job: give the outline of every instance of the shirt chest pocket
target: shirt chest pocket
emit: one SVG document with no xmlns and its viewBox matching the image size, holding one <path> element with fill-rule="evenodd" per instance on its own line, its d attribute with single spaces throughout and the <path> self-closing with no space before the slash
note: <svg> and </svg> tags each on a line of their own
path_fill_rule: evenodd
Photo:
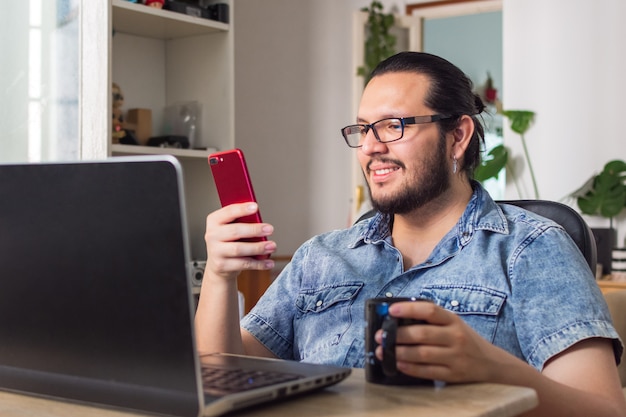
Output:
<svg viewBox="0 0 626 417">
<path fill-rule="evenodd" d="M 335 309 L 350 305 L 364 284 L 362 283 L 347 283 L 345 284 L 302 291 L 298 296 L 296 302 L 296 306 L 300 312 L 304 314 L 313 313 L 320 313 L 332 308 Z"/>
<path fill-rule="evenodd" d="M 447 285 L 443 286 L 428 286 L 423 289 L 421 293 L 421 297 L 431 300 L 438 305 L 461 316 L 471 327 L 487 340 L 493 341 L 497 327 L 499 317 L 507 297 L 505 293 L 484 287 L 476 286 L 462 286 Z"/>
</svg>

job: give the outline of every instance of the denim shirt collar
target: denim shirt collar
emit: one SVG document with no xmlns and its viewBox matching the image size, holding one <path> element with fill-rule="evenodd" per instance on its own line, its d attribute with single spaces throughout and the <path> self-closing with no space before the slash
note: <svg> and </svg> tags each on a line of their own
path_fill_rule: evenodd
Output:
<svg viewBox="0 0 626 417">
<path fill-rule="evenodd" d="M 485 230 L 508 235 L 509 229 L 505 216 L 500 208 L 490 196 L 480 183 L 472 180 L 473 193 L 464 212 L 455 226 L 442 239 L 433 252 L 432 258 L 435 254 L 443 255 L 442 251 L 451 256 L 470 242 L 475 232 L 479 230 Z M 362 244 L 377 244 L 384 241 L 391 244 L 391 216 L 387 214 L 376 213 L 369 221 L 356 225 L 358 232 L 349 247 L 354 248 Z"/>
</svg>

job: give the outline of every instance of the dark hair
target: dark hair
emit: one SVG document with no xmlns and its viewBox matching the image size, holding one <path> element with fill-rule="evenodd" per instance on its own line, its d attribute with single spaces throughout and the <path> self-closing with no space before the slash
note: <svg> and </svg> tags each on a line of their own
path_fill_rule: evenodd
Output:
<svg viewBox="0 0 626 417">
<path fill-rule="evenodd" d="M 478 117 L 485 109 L 485 105 L 480 97 L 473 92 L 473 83 L 460 69 L 445 59 L 431 54 L 420 52 L 402 52 L 388 58 L 380 63 L 371 73 L 371 78 L 387 73 L 402 72 L 411 72 L 425 75 L 432 81 L 424 103 L 438 114 L 448 114 L 456 117 L 439 121 L 439 128 L 443 135 L 455 129 L 462 115 L 467 115 L 471 117 L 474 123 L 474 132 L 464 156 L 462 168 L 467 174 L 469 178 L 473 178 L 474 169 L 480 164 L 480 154 L 481 146 L 484 141 L 484 127 Z"/>
</svg>

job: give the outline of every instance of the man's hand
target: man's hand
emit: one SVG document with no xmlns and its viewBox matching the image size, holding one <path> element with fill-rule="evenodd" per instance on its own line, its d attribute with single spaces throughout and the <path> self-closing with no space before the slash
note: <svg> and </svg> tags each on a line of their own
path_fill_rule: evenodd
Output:
<svg viewBox="0 0 626 417">
<path fill-rule="evenodd" d="M 429 302 L 399 302 L 391 305 L 388 312 L 393 316 L 423 320 L 429 324 L 401 326 L 397 329 L 396 348 L 397 367 L 400 372 L 417 377 L 450 382 L 473 382 L 490 380 L 490 372 L 500 359 L 507 361 L 509 355 L 482 338 L 457 315 Z M 376 352 L 377 357 L 382 360 L 382 347 L 378 346 Z M 376 341 L 380 344 L 382 340 L 382 330 L 376 334 Z"/>
<path fill-rule="evenodd" d="M 205 238 L 207 250 L 207 263 L 206 268 L 210 275 L 231 278 L 243 270 L 255 269 L 259 270 L 270 269 L 274 266 L 273 260 L 258 260 L 253 256 L 272 254 L 276 249 L 276 243 L 272 241 L 250 242 L 243 242 L 239 239 L 271 236 L 274 230 L 272 225 L 265 223 L 233 223 L 236 219 L 258 212 L 258 205 L 254 203 L 242 203 L 227 206 L 207 215 Z"/>
</svg>

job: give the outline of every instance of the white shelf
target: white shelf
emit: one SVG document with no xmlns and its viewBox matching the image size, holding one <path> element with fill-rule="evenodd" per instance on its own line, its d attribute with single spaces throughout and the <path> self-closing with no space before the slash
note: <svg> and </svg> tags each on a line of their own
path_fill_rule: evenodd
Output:
<svg viewBox="0 0 626 417">
<path fill-rule="evenodd" d="M 225 23 L 214 20 L 196 17 L 176 12 L 149 7 L 142 4 L 137 4 L 122 0 L 112 0 L 113 30 L 128 34 L 159 39 L 174 39 L 225 31 L 229 31 L 229 25 Z"/>
<path fill-rule="evenodd" d="M 207 159 L 208 155 L 217 151 L 216 149 L 212 148 L 204 150 L 187 149 L 154 147 L 131 145 L 113 144 L 111 148 L 112 155 L 171 155 L 176 157 L 195 158 Z"/>
</svg>

